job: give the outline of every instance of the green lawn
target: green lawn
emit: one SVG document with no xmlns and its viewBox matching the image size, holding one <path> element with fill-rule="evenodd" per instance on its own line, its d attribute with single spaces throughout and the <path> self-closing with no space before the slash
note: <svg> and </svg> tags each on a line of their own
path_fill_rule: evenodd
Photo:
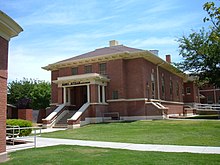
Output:
<svg viewBox="0 0 220 165">
<path fill-rule="evenodd" d="M 120 164 L 124 165 L 133 164 L 137 165 L 141 164 L 153 164 L 162 165 L 166 164 L 173 165 L 189 164 L 192 165 L 207 165 L 207 164 L 211 165 L 220 164 L 220 156 L 215 154 L 204 154 L 182 153 L 174 153 L 154 152 L 132 151 L 128 150 L 110 149 L 89 147 L 71 146 L 59 145 L 61 146 L 44 147 L 46 148 L 29 149 L 10 153 L 10 159 L 7 163 L 2 163 L 2 165 L 73 165 L 71 164 L 78 165 L 82 165 L 86 164 L 93 165 L 106 165 L 111 164 L 120 165 Z"/>
<path fill-rule="evenodd" d="M 205 146 L 220 146 L 220 121 L 202 121 L 180 120 L 155 120 L 153 121 L 147 121 L 125 122 L 120 123 L 98 124 L 93 124 L 82 127 L 78 129 L 61 131 L 43 134 L 41 135 L 44 137 L 65 138 L 68 139 L 74 139 L 91 140 L 100 141 L 123 142 L 135 143 L 152 144 L 167 144 L 182 145 Z"/>
</svg>

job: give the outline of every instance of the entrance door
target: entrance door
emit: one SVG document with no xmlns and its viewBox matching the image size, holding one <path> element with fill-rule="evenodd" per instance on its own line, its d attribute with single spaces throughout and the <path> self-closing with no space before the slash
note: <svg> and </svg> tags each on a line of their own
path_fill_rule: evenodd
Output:
<svg viewBox="0 0 220 165">
<path fill-rule="evenodd" d="M 79 109 L 83 104 L 87 102 L 87 86 L 74 86 L 76 87 L 72 87 L 70 93 L 71 97 L 70 95 L 71 99 L 71 105 L 73 105 L 77 108 L 75 109 Z"/>
</svg>

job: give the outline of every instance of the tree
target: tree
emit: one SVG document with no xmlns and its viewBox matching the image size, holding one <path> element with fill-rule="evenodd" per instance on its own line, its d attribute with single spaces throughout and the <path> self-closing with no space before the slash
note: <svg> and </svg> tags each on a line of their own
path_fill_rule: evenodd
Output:
<svg viewBox="0 0 220 165">
<path fill-rule="evenodd" d="M 21 106 L 19 105 L 23 104 L 26 100 L 30 99 L 31 100 L 30 105 L 31 108 L 36 109 L 42 109 L 48 107 L 50 103 L 51 95 L 51 90 L 50 83 L 48 82 L 36 80 L 32 80 L 32 79 L 29 80 L 25 78 L 23 80 L 17 81 L 18 80 L 8 83 L 8 103 Z"/>
<path fill-rule="evenodd" d="M 189 71 L 190 75 L 197 76 L 200 82 L 210 83 L 216 86 L 220 87 L 220 7 L 216 7 L 214 2 L 208 2 L 204 4 L 203 8 L 209 15 L 202 20 L 205 22 L 209 22 L 212 24 L 207 29 L 203 28 L 197 32 L 193 31 L 189 36 L 183 36 L 178 39 L 179 44 L 180 54 L 183 58 L 183 62 L 177 63 L 176 66 L 180 69 L 184 71 Z"/>
</svg>

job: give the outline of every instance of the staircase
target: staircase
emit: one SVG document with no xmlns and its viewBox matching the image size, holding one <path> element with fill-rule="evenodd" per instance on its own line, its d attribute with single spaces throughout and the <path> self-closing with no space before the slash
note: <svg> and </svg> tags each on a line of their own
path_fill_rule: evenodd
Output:
<svg viewBox="0 0 220 165">
<path fill-rule="evenodd" d="M 53 127 L 54 128 L 67 128 L 67 119 L 71 118 L 76 112 L 77 111 L 69 110 L 69 112 L 62 117 Z"/>
</svg>

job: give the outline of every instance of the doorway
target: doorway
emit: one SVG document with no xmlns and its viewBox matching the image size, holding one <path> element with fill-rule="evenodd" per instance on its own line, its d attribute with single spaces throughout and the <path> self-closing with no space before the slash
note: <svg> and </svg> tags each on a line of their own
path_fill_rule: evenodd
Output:
<svg viewBox="0 0 220 165">
<path fill-rule="evenodd" d="M 88 102 L 87 97 L 87 86 L 75 86 L 71 88 L 70 89 L 70 102 L 72 106 L 73 104 L 76 108 L 77 109 L 78 109 L 84 104 L 87 102 Z"/>
</svg>

